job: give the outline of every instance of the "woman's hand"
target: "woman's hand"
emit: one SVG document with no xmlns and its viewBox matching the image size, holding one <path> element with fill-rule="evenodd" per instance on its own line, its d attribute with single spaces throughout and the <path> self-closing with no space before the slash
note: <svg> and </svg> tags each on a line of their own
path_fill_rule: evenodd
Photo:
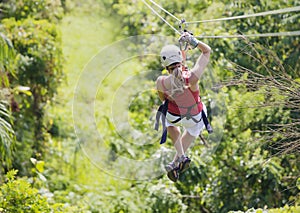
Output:
<svg viewBox="0 0 300 213">
<path fill-rule="evenodd" d="M 197 47 L 199 42 L 192 34 L 188 32 L 184 32 L 181 36 L 180 35 L 179 42 L 185 42 L 191 45 L 193 47 L 191 48 L 195 48 Z"/>
</svg>

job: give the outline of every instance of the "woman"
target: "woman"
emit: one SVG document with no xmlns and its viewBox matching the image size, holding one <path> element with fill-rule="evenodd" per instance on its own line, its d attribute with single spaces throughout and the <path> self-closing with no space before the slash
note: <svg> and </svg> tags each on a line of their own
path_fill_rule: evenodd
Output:
<svg viewBox="0 0 300 213">
<path fill-rule="evenodd" d="M 167 101 L 168 105 L 166 116 L 166 121 L 165 125 L 177 152 L 172 162 L 167 165 L 166 168 L 168 176 L 172 181 L 177 182 L 180 173 L 184 172 L 188 168 L 191 161 L 185 154 L 188 148 L 194 140 L 200 133 L 204 127 L 204 123 L 202 118 L 203 114 L 203 109 L 206 110 L 200 99 L 199 92 L 199 80 L 204 71 L 209 61 L 211 49 L 208 45 L 198 40 L 186 31 L 180 38 L 180 42 L 186 42 L 193 48 L 199 48 L 202 52 L 193 68 L 188 72 L 184 70 L 182 52 L 176 45 L 168 45 L 162 48 L 161 53 L 161 58 L 163 66 L 165 67 L 169 74 L 168 76 L 159 76 L 156 83 L 159 97 L 163 103 Z M 184 126 L 184 131 L 181 136 L 180 126 Z"/>
</svg>

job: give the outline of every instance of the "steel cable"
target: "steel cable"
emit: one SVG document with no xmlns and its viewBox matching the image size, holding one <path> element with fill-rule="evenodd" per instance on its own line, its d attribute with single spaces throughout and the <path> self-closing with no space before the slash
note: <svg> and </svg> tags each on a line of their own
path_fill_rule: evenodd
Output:
<svg viewBox="0 0 300 213">
<path fill-rule="evenodd" d="M 193 21 L 189 22 L 184 22 L 187 24 L 203 23 L 210 22 L 214 22 L 223 21 L 239 19 L 254 17 L 261 16 L 271 15 L 283 13 L 293 12 L 300 11 L 300 6 L 295 6 L 297 7 L 293 7 L 281 9 L 277 10 L 269 11 L 258 13 L 253 14 L 245 15 L 230 17 L 221 18 L 208 20 Z"/>
<path fill-rule="evenodd" d="M 295 6 L 297 7 L 293 7 L 276 10 L 263 12 L 254 14 L 244 15 L 217 19 L 205 20 L 198 21 L 184 22 L 184 24 L 190 24 L 199 23 L 212 22 L 223 21 L 239 19 L 254 17 L 261 16 L 278 14 L 298 11 L 300 10 L 300 6 Z M 300 35 L 300 31 L 292 31 L 290 32 L 265 33 L 255 34 L 244 35 L 238 34 L 240 35 L 221 35 L 217 36 L 213 35 L 206 35 L 194 36 L 197 38 L 233 38 L 254 37 L 265 37 L 286 36 L 296 36 Z M 181 32 L 180 32 L 174 27 L 165 19 L 152 7 L 144 0 L 142 0 L 145 5 L 155 14 L 170 27 L 178 34 L 181 35 Z M 152 0 L 149 0 L 150 2 L 169 15 L 178 21 L 182 22 L 182 21 Z"/>
</svg>

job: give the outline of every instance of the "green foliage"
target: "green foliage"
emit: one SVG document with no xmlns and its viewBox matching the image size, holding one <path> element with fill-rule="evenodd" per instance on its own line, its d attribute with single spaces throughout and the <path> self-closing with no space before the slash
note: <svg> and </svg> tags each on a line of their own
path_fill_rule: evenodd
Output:
<svg viewBox="0 0 300 213">
<path fill-rule="evenodd" d="M 37 190 L 32 188 L 29 183 L 25 180 L 20 179 L 15 181 L 14 177 L 18 171 L 13 170 L 7 174 L 8 182 L 1 186 L 0 203 L 1 208 L 1 212 L 51 212 L 51 208 L 47 202 L 46 198 L 39 195 Z"/>
<path fill-rule="evenodd" d="M 56 21 L 61 19 L 63 14 L 62 1 L 60 0 L 4 0 L 0 5 L 0 7 L 3 12 L 0 17 L 1 19 L 13 17 L 17 20 L 29 18 L 32 18 L 38 20 L 42 19 L 46 19 L 52 21 Z"/>
<path fill-rule="evenodd" d="M 134 100 L 129 107 L 129 111 L 133 113 L 130 114 L 133 122 L 130 124 L 137 129 L 138 129 L 143 132 L 149 132 L 150 129 L 148 128 L 145 129 L 145 127 L 151 127 L 153 122 L 153 121 L 149 119 L 152 115 L 153 111 L 157 110 L 153 107 L 161 105 L 160 100 L 157 99 L 157 94 L 156 90 L 153 89 L 153 90 L 145 92 L 141 94 L 135 99 Z M 149 82 L 149 84 L 152 83 L 152 87 L 154 88 L 154 82 Z M 144 122 L 148 121 L 148 123 Z"/>
<path fill-rule="evenodd" d="M 282 32 L 297 31 L 299 23 L 299 13 L 295 13 L 283 13 L 274 15 L 255 17 L 256 18 L 241 19 L 225 22 L 222 25 L 225 31 L 232 32 L 239 32 L 243 34 L 248 34 L 271 33 Z M 293 69 L 290 74 L 294 77 L 297 75 L 294 71 L 299 70 L 299 65 L 297 57 L 299 54 L 299 49 L 294 47 L 295 44 L 299 43 L 299 36 L 284 36 L 286 37 L 252 38 L 251 40 L 268 47 L 275 52 L 282 62 L 282 63 L 288 67 L 292 67 Z M 269 11 L 285 8 L 293 7 L 298 4 L 294 1 L 282 1 L 278 0 L 270 2 L 265 0 L 259 1 L 243 1 L 239 3 L 232 4 L 228 4 L 224 12 L 232 16 Z M 257 70 L 255 61 L 250 58 L 243 57 L 243 55 L 235 54 L 235 52 L 229 51 L 225 53 L 225 57 L 233 58 L 238 61 L 239 65 L 244 66 L 252 70 Z M 236 47 L 238 52 L 248 52 L 239 40 L 233 40 L 234 47 Z M 249 8 L 246 10 L 241 12 L 244 8 Z M 265 54 L 263 55 L 267 57 L 269 55 Z"/>
<path fill-rule="evenodd" d="M 262 209 L 256 209 L 252 208 L 247 210 L 247 211 L 243 212 L 245 211 L 231 211 L 228 213 L 262 213 L 266 212 L 271 213 L 295 213 L 300 211 L 300 206 L 291 206 L 285 205 L 285 206 L 281 208 L 269 209 L 266 210 Z"/>
<path fill-rule="evenodd" d="M 22 85 L 27 85 L 33 88 L 40 87 L 43 102 L 52 98 L 62 78 L 62 62 L 63 60 L 60 45 L 61 40 L 60 35 L 54 24 L 52 24 L 45 20 L 37 21 L 31 19 L 27 19 L 23 21 L 16 21 L 13 19 L 4 19 L 2 22 L 7 33 L 7 35 L 12 41 L 16 50 L 21 56 L 19 61 L 17 74 L 18 78 L 18 82 Z"/>
<path fill-rule="evenodd" d="M 9 80 L 8 75 L 10 75 L 14 76 L 15 69 L 14 65 L 16 54 L 13 46 L 11 42 L 4 34 L 0 33 L 0 48 L 1 46 L 0 53 L 0 85 L 7 87 L 9 86 Z"/>
<path fill-rule="evenodd" d="M 61 39 L 55 25 L 45 20 L 38 20 L 28 19 L 17 21 L 12 18 L 2 20 L 3 30 L 7 36 L 12 42 L 18 55 L 18 62 L 15 75 L 17 79 L 11 79 L 11 86 L 16 88 L 20 85 L 28 87 L 27 91 L 16 90 L 14 95 L 19 111 L 14 113 L 15 125 L 17 140 L 23 142 L 18 144 L 18 152 L 15 161 L 15 165 L 19 165 L 28 160 L 32 156 L 37 157 L 42 156 L 46 147 L 44 143 L 47 139 L 47 130 L 44 123 L 44 113 L 47 105 L 54 101 L 54 97 L 57 91 L 58 86 L 62 80 L 62 65 L 63 59 L 60 45 Z M 26 167 L 20 166 L 16 167 L 22 172 Z M 35 148 L 31 152 L 29 147 Z"/>
<path fill-rule="evenodd" d="M 1 165 L 0 176 L 4 169 L 10 168 L 12 164 L 12 156 L 13 148 L 15 144 L 15 133 L 13 129 L 12 122 L 12 117 L 9 108 L 10 108 L 8 103 L 10 95 L 9 87 L 10 85 L 9 80 L 9 76 L 14 76 L 14 63 L 15 51 L 11 42 L 4 34 L 0 33 L 0 82 L 1 87 L 0 88 L 0 100 L 1 98 L 0 105 L 0 163 Z"/>
<path fill-rule="evenodd" d="M 4 213 L 13 213 L 11 212 L 17 213 L 26 212 L 30 213 L 32 212 L 36 213 L 39 212 L 43 213 L 52 212 L 75 212 L 73 211 L 80 212 L 78 207 L 69 207 L 65 206 L 61 203 L 52 203 L 48 202 L 47 197 L 40 195 L 39 191 L 31 186 L 27 179 L 15 179 L 15 175 L 17 174 L 18 170 L 11 170 L 6 174 L 7 182 L 0 186 L 0 211 Z"/>
<path fill-rule="evenodd" d="M 5 1 L 3 5 L 5 17 L 15 16 L 15 19 L 3 19 L 1 32 L 12 42 L 16 49 L 18 66 L 15 70 L 16 79 L 11 79 L 11 83 L 20 112 L 14 112 L 14 126 L 18 140 L 14 167 L 20 169 L 20 175 L 29 174 L 33 177 L 29 179 L 14 179 L 15 172 L 10 172 L 7 176 L 8 182 L 1 186 L 0 212 L 30 212 L 29 206 L 33 212 L 211 212 L 227 212 L 233 210 L 252 212 L 264 212 L 263 208 L 268 208 L 270 212 L 289 212 L 298 211 L 299 189 L 299 164 L 299 153 L 293 153 L 283 156 L 272 156 L 276 152 L 263 136 L 262 130 L 268 130 L 268 124 L 285 124 L 298 117 L 295 113 L 280 103 L 292 100 L 278 88 L 263 86 L 250 87 L 246 85 L 239 85 L 224 87 L 225 98 L 218 94 L 211 96 L 218 88 L 211 89 L 202 83 L 203 100 L 212 103 L 208 108 L 220 110 L 218 115 L 212 114 L 210 118 L 215 129 L 225 123 L 221 141 L 216 150 L 211 151 L 200 145 L 191 149 L 192 165 L 188 171 L 180 176 L 180 181 L 173 185 L 164 175 L 141 183 L 109 176 L 99 168 L 95 168 L 79 149 L 79 143 L 72 128 L 73 122 L 69 112 L 71 107 L 69 103 L 56 104 L 47 118 L 45 112 L 50 103 L 56 103 L 55 95 L 62 79 L 62 63 L 66 63 L 67 67 L 66 71 L 70 79 L 69 84 L 62 87 L 60 93 L 62 101 L 71 100 L 72 92 L 82 68 L 89 59 L 107 42 L 116 35 L 120 37 L 139 34 L 152 33 L 167 35 L 175 35 L 173 31 L 156 16 L 140 1 L 105 0 L 100 2 L 90 0 L 84 6 L 84 12 L 69 15 L 61 27 L 65 34 L 64 51 L 70 61 L 62 61 L 60 34 L 55 26 L 44 19 L 55 20 L 61 18 L 61 9 L 58 1 Z M 233 76 L 242 83 L 252 78 L 247 72 L 237 77 L 232 70 L 243 66 L 263 76 L 267 76 L 271 70 L 280 73 L 283 69 L 279 65 L 283 63 L 285 67 L 295 67 L 287 70 L 289 76 L 299 80 L 298 68 L 299 48 L 292 48 L 299 43 L 299 37 L 284 37 L 282 38 L 260 38 L 243 41 L 236 39 L 224 39 L 206 40 L 213 48 L 211 68 L 216 71 L 203 81 L 211 85 L 219 82 L 213 79 L 217 76 L 224 80 Z M 99 113 L 100 121 L 97 125 L 113 154 L 99 153 L 108 169 L 113 169 L 115 161 L 119 154 L 129 158 L 144 159 L 150 156 L 159 146 L 158 142 L 152 143 L 156 135 L 151 118 L 160 102 L 155 91 L 145 89 L 148 91 L 134 97 L 128 108 L 130 123 L 134 131 L 125 130 L 121 132 L 116 132 L 116 128 L 110 118 Z M 297 3 L 290 1 L 212 1 L 201 1 L 191 0 L 172 2 L 163 0 L 158 3 L 178 17 L 182 17 L 189 21 L 260 12 L 292 6 Z M 239 32 L 246 34 L 298 30 L 299 21 L 297 14 L 283 14 L 270 17 L 215 23 L 187 26 L 195 35 L 232 34 Z M 126 76 L 126 72 L 119 72 L 118 80 L 105 82 L 105 95 L 99 98 L 101 112 L 109 111 L 109 98 L 122 81 L 121 75 Z M 115 24 L 110 23 L 112 18 L 98 20 L 98 12 L 110 12 Z M 143 64 L 155 71 L 160 66 L 159 62 L 153 63 L 144 59 Z M 132 165 L 120 165 L 121 172 L 130 173 Z M 88 128 L 85 134 L 88 141 L 96 141 L 96 135 L 89 135 Z M 177 23 L 169 16 L 164 14 L 164 18 L 177 27 Z M 74 9 L 85 2 L 79 0 L 72 2 Z M 278 133 L 271 138 L 275 142 L 285 135 Z M 143 68 L 135 66 L 136 61 L 126 68 L 133 66 L 138 70 Z M 149 82 L 146 88 L 154 87 L 154 82 Z M 33 189 L 28 180 L 41 190 Z M 99 4 L 110 7 L 99 10 Z M 117 20 L 123 29 L 117 31 Z M 297 90 L 297 84 L 291 84 L 293 91 Z M 47 131 L 51 132 L 56 137 L 51 139 Z M 107 40 L 98 35 L 110 35 Z M 138 141 L 144 146 L 131 145 Z M 117 133 L 127 138 L 126 143 Z M 269 48 L 262 48 L 261 44 L 267 44 Z M 170 148 L 173 146 L 169 143 L 163 146 Z M 211 154 L 205 159 L 201 156 Z M 150 170 L 146 167 L 140 170 Z M 216 131 L 212 137 L 216 137 Z"/>
<path fill-rule="evenodd" d="M 153 185 L 148 189 L 149 191 L 148 198 L 146 198 L 149 208 L 150 206 L 151 212 L 186 212 L 188 208 L 188 206 L 182 201 L 182 197 L 180 193 L 176 187 L 168 185 L 164 183 L 160 182 L 159 182 L 154 185 Z"/>
<path fill-rule="evenodd" d="M 158 2 L 162 7 L 179 19 L 183 18 L 187 21 L 196 21 L 243 15 L 268 11 L 297 6 L 294 0 L 284 1 L 278 0 L 270 2 L 265 0 L 257 1 L 224 1 L 220 2 L 216 1 L 202 1 L 200 5 L 198 1 L 182 1 L 174 3 L 166 0 Z M 192 23 L 186 27 L 191 31 L 196 35 L 225 35 L 270 33 L 296 31 L 299 24 L 299 13 L 280 13 L 282 14 L 255 17 L 244 19 L 231 20 L 222 22 L 210 22 L 197 25 Z M 142 2 L 114 1 L 113 7 L 115 12 L 122 17 L 122 33 L 126 36 L 131 36 L 141 34 L 158 34 L 179 36 L 172 29 L 157 16 Z M 299 36 L 286 36 L 284 37 L 273 37 L 251 38 L 251 40 L 261 44 L 270 46 L 277 54 L 284 64 L 295 69 L 290 71 L 293 76 L 298 75 L 294 72 L 299 69 L 299 61 L 297 57 L 299 56 L 299 48 L 292 48 L 299 43 Z M 239 39 L 210 39 L 209 43 L 214 51 L 212 55 L 212 63 L 216 63 L 226 58 L 250 69 L 256 69 L 255 64 L 250 58 L 246 59 L 243 55 L 235 53 L 245 52 L 243 42 Z M 148 2 L 162 17 L 178 30 L 179 26 L 178 21 L 148 1 Z M 139 13 L 135 12 L 138 9 Z M 224 73 L 219 74 L 224 76 Z"/>
</svg>

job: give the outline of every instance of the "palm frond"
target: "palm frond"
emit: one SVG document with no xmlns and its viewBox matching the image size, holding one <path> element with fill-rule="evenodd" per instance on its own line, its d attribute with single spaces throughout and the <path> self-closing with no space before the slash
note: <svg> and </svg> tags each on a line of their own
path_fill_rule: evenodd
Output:
<svg viewBox="0 0 300 213">
<path fill-rule="evenodd" d="M 6 105 L 2 100 L 0 103 L 0 163 L 9 167 L 11 166 L 12 159 L 12 155 L 15 139 L 15 134 L 11 124 L 11 117 L 9 113 L 9 111 Z"/>
</svg>

